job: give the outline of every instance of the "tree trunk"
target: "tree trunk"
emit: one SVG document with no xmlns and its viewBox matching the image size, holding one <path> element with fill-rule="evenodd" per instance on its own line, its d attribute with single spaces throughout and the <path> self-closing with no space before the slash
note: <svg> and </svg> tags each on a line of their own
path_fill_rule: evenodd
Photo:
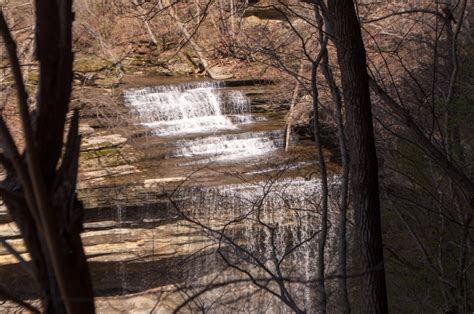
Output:
<svg viewBox="0 0 474 314">
<path fill-rule="evenodd" d="M 73 17 L 71 0 L 57 2 L 36 0 L 36 53 L 40 66 L 39 92 L 34 123 L 28 107 L 28 96 L 24 85 L 16 52 L 16 47 L 0 10 L 0 31 L 6 45 L 16 86 L 26 152 L 21 157 L 1 116 L 0 118 L 0 146 L 2 150 L 1 162 L 7 170 L 7 179 L 0 183 L 0 187 L 4 194 L 10 196 L 5 199 L 9 212 L 19 227 L 26 246 L 31 257 L 32 272 L 39 285 L 44 313 L 94 313 L 93 291 L 86 258 L 80 237 L 83 208 L 76 196 L 76 186 L 80 143 L 78 115 L 77 110 L 71 120 L 66 147 L 64 147 L 64 130 L 69 104 L 72 85 L 72 25 Z"/>
<path fill-rule="evenodd" d="M 318 161 L 321 179 L 322 198 L 321 215 L 321 231 L 318 243 L 317 268 L 318 266 L 317 288 L 319 295 L 318 303 L 316 309 L 317 313 L 326 313 L 327 301 L 325 273 L 325 253 L 328 229 L 328 201 L 329 197 L 328 184 L 328 180 L 326 164 L 324 157 L 321 134 L 321 128 L 319 118 L 319 98 L 317 86 L 317 73 L 318 63 L 313 62 L 312 66 L 311 77 L 312 101 L 314 114 L 313 121 L 313 127 L 314 137 L 318 153 Z"/>
<path fill-rule="evenodd" d="M 366 66 L 366 55 L 361 32 L 353 1 L 349 0 L 340 0 L 338 1 L 329 1 L 329 10 L 334 22 L 334 35 L 337 49 L 338 61 L 340 67 L 344 101 L 346 107 L 347 131 L 352 137 L 349 145 L 352 207 L 355 214 L 356 234 L 360 255 L 359 263 L 363 279 L 361 313 L 387 313 L 388 311 L 382 242 L 377 162 L 372 116 L 368 76 Z"/>
<path fill-rule="evenodd" d="M 328 55 L 327 51 L 323 57 L 321 66 L 323 74 L 331 92 L 331 96 L 336 106 L 336 114 L 337 134 L 339 145 L 339 149 L 341 156 L 342 173 L 341 176 L 341 187 L 339 207 L 339 212 L 340 218 L 338 229 L 339 246 L 338 255 L 338 271 L 340 278 L 338 281 L 338 289 L 341 296 L 340 303 L 340 307 L 342 312 L 347 314 L 350 313 L 350 307 L 347 283 L 347 218 L 348 198 L 349 176 L 349 160 L 347 150 L 347 143 L 344 130 L 342 107 L 342 100 L 340 94 L 340 92 L 330 68 Z"/>
</svg>

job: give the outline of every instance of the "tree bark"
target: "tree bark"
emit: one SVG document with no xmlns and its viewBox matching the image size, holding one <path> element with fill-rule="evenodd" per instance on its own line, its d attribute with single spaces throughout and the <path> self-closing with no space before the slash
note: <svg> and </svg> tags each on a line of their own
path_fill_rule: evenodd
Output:
<svg viewBox="0 0 474 314">
<path fill-rule="evenodd" d="M 329 11 L 334 22 L 334 34 L 337 50 L 338 62 L 340 67 L 344 101 L 346 109 L 347 131 L 352 137 L 349 143 L 350 166 L 352 207 L 355 215 L 355 226 L 360 256 L 359 264 L 363 273 L 361 313 L 387 313 L 388 311 L 382 240 L 378 178 L 378 169 L 372 117 L 368 75 L 366 67 L 366 54 L 359 23 L 354 4 L 352 0 L 339 0 L 337 1 L 329 1 Z"/>
</svg>

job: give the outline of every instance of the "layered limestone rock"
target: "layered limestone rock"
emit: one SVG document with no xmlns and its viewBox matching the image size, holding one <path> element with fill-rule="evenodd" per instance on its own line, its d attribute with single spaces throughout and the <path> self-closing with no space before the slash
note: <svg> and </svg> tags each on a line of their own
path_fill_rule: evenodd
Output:
<svg viewBox="0 0 474 314">
<path fill-rule="evenodd" d="M 85 204 L 83 241 L 93 279 L 98 312 L 171 312 L 207 287 L 209 292 L 195 297 L 211 312 L 217 312 L 232 304 L 244 311 L 255 311 L 265 303 L 268 308 L 280 309 L 279 303 L 256 289 L 247 276 L 230 266 L 234 263 L 248 263 L 249 256 L 241 258 L 237 245 L 245 247 L 264 263 L 270 263 L 271 258 L 269 225 L 281 231 L 276 238 L 277 254 L 284 256 L 287 245 L 313 237 L 311 228 L 291 228 L 314 214 L 297 215 L 295 209 L 310 206 L 309 200 L 319 189 L 318 181 L 310 178 L 314 168 L 312 145 L 296 145 L 291 156 L 283 153 L 283 114 L 253 113 L 265 107 L 264 96 L 258 86 L 246 86 L 230 89 L 223 83 L 191 84 L 128 90 L 124 102 L 115 103 L 116 109 L 102 109 L 102 115 L 93 115 L 95 109 L 83 105 L 81 160 L 78 188 L 79 197 Z M 11 290 L 24 299 L 36 299 L 38 295 L 25 267 L 4 247 L 0 246 L 0 276 L 11 284 Z M 11 222 L 5 210 L 0 209 L 0 235 L 27 262 L 29 258 L 15 224 Z M 191 301 L 182 310 L 188 311 L 199 309 L 197 301 Z M 216 129 L 214 122 L 227 121 L 225 127 Z M 252 226 L 260 214 L 265 224 Z M 301 286 L 295 285 L 294 290 L 305 299 Z M 297 256 L 309 258 L 312 253 L 308 251 Z M 261 276 L 257 266 L 252 275 Z M 126 103 L 131 100 L 146 103 L 147 107 L 140 103 Z M 230 260 L 223 259 L 220 252 L 224 252 Z M 181 106 L 188 106 L 185 111 L 179 113 Z M 154 120 L 144 116 L 145 110 Z M 194 130 L 185 127 L 195 125 Z"/>
</svg>

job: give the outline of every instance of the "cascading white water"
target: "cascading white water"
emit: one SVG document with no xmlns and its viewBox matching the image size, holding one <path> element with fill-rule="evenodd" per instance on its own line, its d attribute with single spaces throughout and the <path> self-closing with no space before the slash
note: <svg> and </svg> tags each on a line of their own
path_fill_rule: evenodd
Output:
<svg viewBox="0 0 474 314">
<path fill-rule="evenodd" d="M 137 112 L 143 125 L 150 127 L 155 131 L 156 135 L 167 136 L 195 133 L 212 133 L 220 130 L 236 128 L 235 122 L 249 123 L 249 119 L 245 114 L 250 113 L 250 103 L 247 97 L 241 92 L 233 91 L 226 93 L 218 89 L 224 85 L 218 82 L 199 82 L 192 83 L 127 90 L 124 95 L 127 104 Z"/>
<path fill-rule="evenodd" d="M 177 147 L 179 148 L 170 155 L 174 157 L 184 157 L 201 156 L 210 158 L 213 161 L 219 161 L 245 159 L 261 156 L 276 150 L 283 144 L 281 139 L 284 133 L 277 131 L 273 132 L 260 132 L 246 133 L 235 135 L 230 135 L 212 136 L 201 139 L 187 140 L 178 141 Z"/>
<path fill-rule="evenodd" d="M 130 105 L 139 115 L 142 124 L 153 129 L 157 136 L 176 136 L 195 133 L 212 134 L 205 138 L 185 140 L 179 140 L 176 145 L 177 149 L 169 154 L 170 157 L 190 157 L 195 156 L 208 158 L 208 161 L 225 161 L 255 157 L 264 155 L 281 147 L 283 132 L 258 132 L 229 135 L 224 134 L 215 135 L 217 131 L 237 129 L 239 125 L 255 122 L 254 118 L 250 115 L 250 100 L 241 91 L 222 91 L 223 83 L 215 82 L 199 82 L 166 86 L 151 87 L 139 89 L 131 89 L 125 92 L 126 103 Z"/>
</svg>

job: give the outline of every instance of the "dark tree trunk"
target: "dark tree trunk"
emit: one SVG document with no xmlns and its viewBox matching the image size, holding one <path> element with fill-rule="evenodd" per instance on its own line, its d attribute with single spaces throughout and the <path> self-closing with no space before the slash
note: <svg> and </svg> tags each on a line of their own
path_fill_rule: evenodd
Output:
<svg viewBox="0 0 474 314">
<path fill-rule="evenodd" d="M 80 232 L 82 228 L 82 204 L 76 199 L 75 188 L 77 173 L 80 138 L 77 133 L 78 123 L 76 116 L 71 123 L 66 152 L 58 170 L 58 164 L 63 146 L 64 130 L 71 94 L 73 73 L 72 68 L 73 63 L 72 40 L 72 23 L 74 18 L 71 0 L 57 2 L 36 0 L 37 35 L 37 55 L 40 65 L 40 74 L 36 128 L 35 137 L 42 174 L 47 191 L 51 198 L 49 211 L 52 223 L 53 234 L 58 235 L 59 252 L 55 252 L 63 267 L 63 278 L 51 278 L 52 283 L 63 280 L 63 291 L 68 295 L 61 295 L 61 303 L 65 304 L 68 312 L 83 313 L 90 313 L 94 311 L 94 302 L 91 282 L 87 263 L 80 236 Z M 64 297 L 72 298 L 65 302 Z"/>
<path fill-rule="evenodd" d="M 57 6 L 61 2 L 36 0 L 36 14 L 37 28 L 36 32 L 37 56 L 40 63 L 40 73 L 37 116 L 36 140 L 38 144 L 38 152 L 45 182 L 50 190 L 53 184 L 57 165 L 62 150 L 64 125 L 70 97 L 73 77 L 72 66 L 73 60 L 71 30 L 73 17 L 72 8 L 72 1 L 61 1 L 62 7 Z"/>
<path fill-rule="evenodd" d="M 344 101 L 346 109 L 347 131 L 350 135 L 349 146 L 352 207 L 355 213 L 356 233 L 360 255 L 358 263 L 361 269 L 363 279 L 361 313 L 388 313 L 381 228 L 377 159 L 375 145 L 368 76 L 366 66 L 366 55 L 359 23 L 352 0 L 339 0 L 337 1 L 329 1 L 329 10 L 334 21 L 334 35 L 337 49 L 338 61 L 340 67 Z"/>
<path fill-rule="evenodd" d="M 11 215 L 19 227 L 31 258 L 32 271 L 39 287 L 43 307 L 42 311 L 48 313 L 94 313 L 93 291 L 87 262 L 80 236 L 82 225 L 82 205 L 76 198 L 76 187 L 80 142 L 78 112 L 74 112 L 65 148 L 63 139 L 72 85 L 72 25 L 73 17 L 71 0 L 55 1 L 42 1 L 36 0 L 36 52 L 40 67 L 39 92 L 35 120 L 30 115 L 27 101 L 28 97 L 22 78 L 20 67 L 16 53 L 16 47 L 0 10 L 0 30 L 6 46 L 15 80 L 25 143 L 25 153 L 21 157 L 1 116 L 0 119 L 0 148 L 2 149 L 0 161 L 6 168 L 8 175 L 6 180 L 0 182 L 0 190 Z"/>
</svg>

